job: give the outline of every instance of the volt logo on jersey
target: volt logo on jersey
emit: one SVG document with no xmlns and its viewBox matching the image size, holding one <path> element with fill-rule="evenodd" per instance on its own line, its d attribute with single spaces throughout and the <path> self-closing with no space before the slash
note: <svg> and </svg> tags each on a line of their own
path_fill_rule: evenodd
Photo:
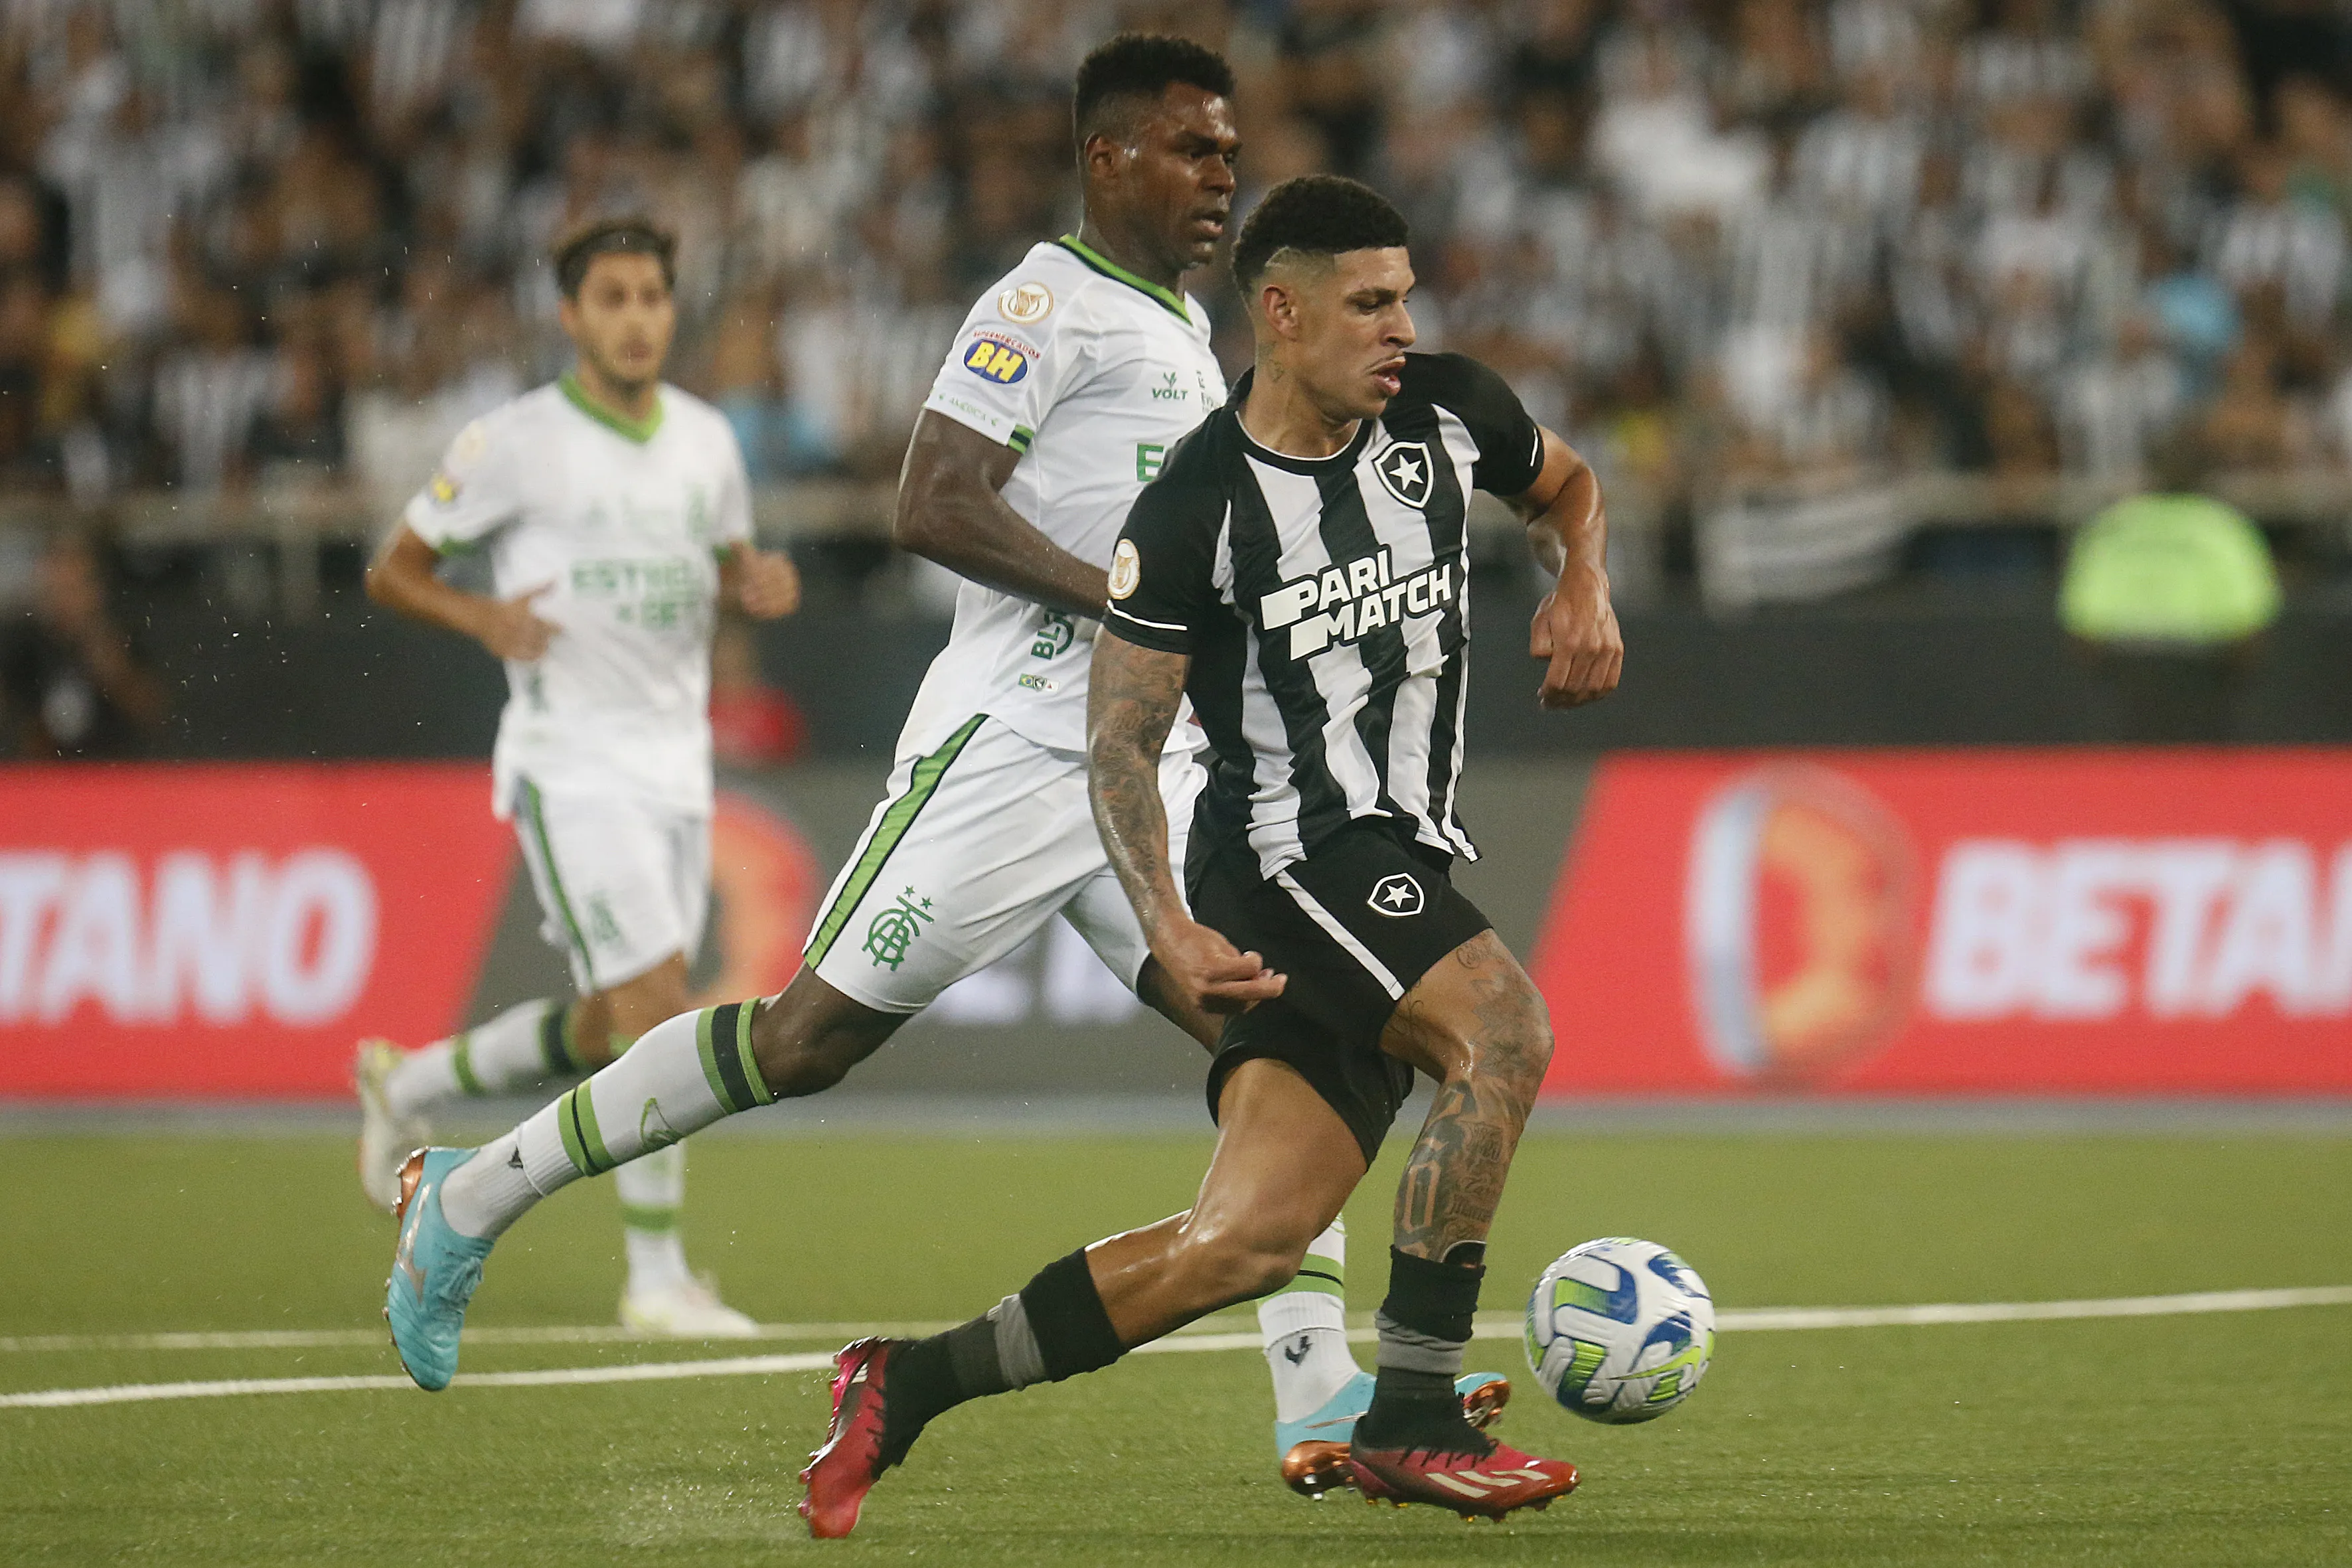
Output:
<svg viewBox="0 0 2352 1568">
<path fill-rule="evenodd" d="M 1424 906 L 1424 893 L 1417 879 L 1408 873 L 1391 874 L 1377 883 L 1367 900 L 1367 904 L 1374 912 L 1389 918 L 1406 918 L 1420 913 Z"/>
<path fill-rule="evenodd" d="M 963 367 L 983 379 L 998 384 L 1012 384 L 1024 379 L 1035 352 L 1031 346 L 1007 334 L 983 331 L 974 334 L 973 340 L 961 357 Z"/>
<path fill-rule="evenodd" d="M 1412 441 L 1394 444 L 1372 464 L 1384 488 L 1403 505 L 1418 510 L 1426 506 L 1433 488 L 1432 460 L 1425 442 Z"/>
</svg>

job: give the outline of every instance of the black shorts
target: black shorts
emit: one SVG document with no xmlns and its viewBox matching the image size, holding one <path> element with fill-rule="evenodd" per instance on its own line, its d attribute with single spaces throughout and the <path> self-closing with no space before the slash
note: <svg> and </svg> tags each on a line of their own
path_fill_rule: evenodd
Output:
<svg viewBox="0 0 2352 1568">
<path fill-rule="evenodd" d="M 1342 1117 L 1370 1163 L 1412 1087 L 1412 1068 L 1381 1050 L 1380 1041 L 1396 1004 L 1431 967 L 1492 924 L 1449 880 L 1450 856 L 1402 842 L 1380 822 L 1361 822 L 1334 836 L 1269 881 L 1247 847 L 1221 848 L 1204 858 L 1189 891 L 1194 917 L 1288 978 L 1284 994 L 1228 1022 L 1210 1069 L 1206 1095 L 1213 1120 L 1226 1077 L 1243 1061 L 1263 1058 L 1289 1064 Z"/>
</svg>

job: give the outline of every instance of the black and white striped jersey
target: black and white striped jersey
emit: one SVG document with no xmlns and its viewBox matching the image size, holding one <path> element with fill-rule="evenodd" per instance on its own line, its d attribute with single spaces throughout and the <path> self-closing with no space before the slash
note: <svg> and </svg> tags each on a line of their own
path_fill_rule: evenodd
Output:
<svg viewBox="0 0 2352 1568">
<path fill-rule="evenodd" d="M 1532 486 L 1542 467 L 1542 433 L 1496 373 L 1464 356 L 1411 354 L 1384 415 L 1363 422 L 1345 450 L 1320 460 L 1289 457 L 1258 446 L 1240 424 L 1249 376 L 1223 408 L 1170 451 L 1160 474 L 1134 502 L 1114 557 L 1105 630 L 1145 647 L 1191 656 L 1187 689 L 1214 751 L 1193 838 L 1203 852 L 1247 839 L 1267 878 L 1312 852 L 1328 835 L 1359 818 L 1388 818 L 1401 836 L 1444 854 L 1476 855 L 1456 816 L 1470 618 L 1465 521 L 1471 489 L 1513 497 Z"/>
</svg>

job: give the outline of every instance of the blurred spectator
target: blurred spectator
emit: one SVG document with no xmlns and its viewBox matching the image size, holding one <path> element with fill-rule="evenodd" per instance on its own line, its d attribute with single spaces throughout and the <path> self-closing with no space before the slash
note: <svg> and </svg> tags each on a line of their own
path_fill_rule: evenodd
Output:
<svg viewBox="0 0 2352 1568">
<path fill-rule="evenodd" d="M 2241 195 L 2221 214 L 2208 242 L 2208 263 L 2214 276 L 2235 290 L 2260 321 L 2306 331 L 2327 324 L 2340 304 L 2346 264 L 2346 242 L 2342 218 L 2324 203 L 2293 197 L 2289 192 L 2290 154 L 2277 144 L 2256 144 L 2241 155 Z"/>
<path fill-rule="evenodd" d="M 2141 314 L 2126 320 L 2111 350 L 2066 367 L 2059 396 L 2061 445 L 2067 471 L 2101 479 L 2135 483 L 2143 475 L 2152 438 L 2177 422 L 2187 401 L 2185 380 L 2178 365 L 2161 348 L 2152 323 Z"/>
<path fill-rule="evenodd" d="M 145 663 L 131 637 L 115 625 L 108 608 L 103 565 L 92 542 L 78 532 L 63 531 L 51 538 L 36 568 L 34 604 L 17 624 L 0 634 L 0 713 L 20 755 L 31 758 L 110 758 L 132 755 L 163 719 L 168 702 L 163 684 Z"/>
<path fill-rule="evenodd" d="M 189 490 L 208 493 L 248 476 L 256 435 L 268 395 L 271 372 L 269 357 L 253 343 L 250 326 L 236 299 L 225 292 L 190 284 L 180 290 L 173 317 L 189 342 L 165 353 L 157 363 L 152 397 L 153 418 L 168 455 L 167 479 Z"/>
<path fill-rule="evenodd" d="M 2309 448 L 2308 432 L 2298 408 L 2282 394 L 2277 379 L 2277 353 L 2272 339 L 2249 334 L 2230 355 L 2224 364 L 2217 395 L 2199 430 L 2200 440 L 2212 463 L 2226 470 L 2255 470 L 2286 467 Z"/>
<path fill-rule="evenodd" d="M 1725 462 L 1726 477 L 1736 485 L 1801 480 L 1815 488 L 1860 482 L 1881 473 L 1888 416 L 1885 392 L 1867 373 L 1847 363 L 1833 337 L 1821 330 L 1799 337 L 1762 328 L 1736 338 L 1725 359 L 1725 382 L 1738 435 Z"/>
<path fill-rule="evenodd" d="M 744 456 L 747 469 L 754 483 L 770 482 L 822 469 L 830 464 L 833 454 L 787 389 L 777 351 L 777 331 L 773 314 L 753 295 L 736 300 L 725 314 L 714 346 L 709 379 L 713 403 L 728 419 Z"/>
<path fill-rule="evenodd" d="M 37 276 L 26 270 L 0 273 L 0 482 L 37 483 L 41 464 L 40 439 L 43 433 L 43 373 L 46 355 L 47 300 Z"/>
</svg>

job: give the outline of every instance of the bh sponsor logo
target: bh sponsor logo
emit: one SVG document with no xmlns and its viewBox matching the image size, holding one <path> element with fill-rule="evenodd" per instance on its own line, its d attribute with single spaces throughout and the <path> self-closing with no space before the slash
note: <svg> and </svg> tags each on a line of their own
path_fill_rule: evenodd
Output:
<svg viewBox="0 0 2352 1568">
<path fill-rule="evenodd" d="M 2071 837 L 2043 844 L 2009 837 L 1968 837 L 1948 846 L 1939 869 L 1922 993 L 1927 1012 L 1947 1021 L 2223 1020 L 2263 1006 L 2289 1018 L 2341 1017 L 2352 1013 L 2352 841 L 2325 848 L 2301 838 Z"/>
<path fill-rule="evenodd" d="M 1712 1059 L 1731 1077 L 1791 1084 L 1813 1080 L 1882 1047 L 1900 1030 L 1909 1009 L 1916 971 L 1914 854 L 1904 826 L 1876 799 L 1836 772 L 1803 763 L 1765 768 L 1736 778 L 1704 805 L 1694 826 L 1686 874 L 1685 922 L 1687 960 L 1701 1037 Z"/>
<path fill-rule="evenodd" d="M 90 1006 L 119 1026 L 230 1026 L 263 1018 L 291 1026 L 320 1026 L 342 1017 L 364 989 L 376 961 L 380 899 L 367 867 L 344 849 L 314 846 L 278 858 L 260 852 L 168 851 L 144 860 L 116 849 L 78 853 L 36 849 L 0 852 L 0 1024 L 57 1024 Z"/>
<path fill-rule="evenodd" d="M 988 329 L 976 330 L 961 361 L 964 368 L 985 380 L 999 384 L 1012 384 L 1024 379 L 1036 350 L 1019 337 Z"/>
</svg>

